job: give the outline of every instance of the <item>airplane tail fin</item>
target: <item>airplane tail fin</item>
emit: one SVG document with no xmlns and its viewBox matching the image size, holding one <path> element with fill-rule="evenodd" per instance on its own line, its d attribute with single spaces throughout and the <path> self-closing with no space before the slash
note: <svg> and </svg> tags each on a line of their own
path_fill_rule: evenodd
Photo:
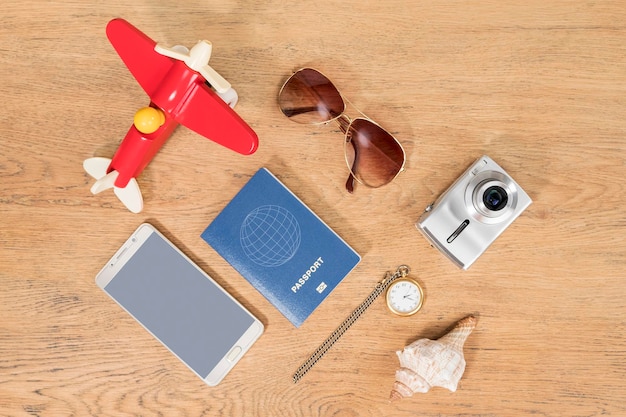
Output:
<svg viewBox="0 0 626 417">
<path fill-rule="evenodd" d="M 135 178 L 131 178 L 127 186 L 123 188 L 117 187 L 114 184 L 118 176 L 118 172 L 114 170 L 107 174 L 107 170 L 112 159 L 99 157 L 94 157 L 88 159 L 83 162 L 83 166 L 86 172 L 97 180 L 91 188 L 92 194 L 97 194 L 110 188 L 113 188 L 115 194 L 128 210 L 134 213 L 138 213 L 142 211 L 143 207 L 143 201 L 140 189 Z"/>
</svg>

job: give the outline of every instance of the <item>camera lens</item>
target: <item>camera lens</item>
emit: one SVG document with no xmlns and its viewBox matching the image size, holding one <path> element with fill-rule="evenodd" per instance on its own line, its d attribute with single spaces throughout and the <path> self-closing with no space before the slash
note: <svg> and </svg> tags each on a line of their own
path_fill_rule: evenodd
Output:
<svg viewBox="0 0 626 417">
<path fill-rule="evenodd" d="M 485 206 L 488 210 L 494 211 L 498 211 L 502 209 L 507 205 L 508 199 L 508 194 L 502 187 L 498 186 L 491 186 L 484 191 L 483 198 L 483 202 Z"/>
</svg>

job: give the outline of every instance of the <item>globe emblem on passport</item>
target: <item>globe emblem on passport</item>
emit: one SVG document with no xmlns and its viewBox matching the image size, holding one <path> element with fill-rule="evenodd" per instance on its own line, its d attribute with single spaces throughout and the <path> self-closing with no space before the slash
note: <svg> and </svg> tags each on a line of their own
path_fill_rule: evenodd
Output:
<svg viewBox="0 0 626 417">
<path fill-rule="evenodd" d="M 243 251 L 252 262 L 264 267 L 276 267 L 285 264 L 296 254 L 301 242 L 301 232 L 299 224 L 293 214 L 281 206 L 273 205 L 265 205 L 252 210 L 245 218 L 240 229 L 240 240 Z"/>
</svg>

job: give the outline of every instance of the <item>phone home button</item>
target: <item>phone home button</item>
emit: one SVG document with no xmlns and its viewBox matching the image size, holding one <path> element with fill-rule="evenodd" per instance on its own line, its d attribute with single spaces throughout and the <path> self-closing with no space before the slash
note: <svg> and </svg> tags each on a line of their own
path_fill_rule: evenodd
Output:
<svg viewBox="0 0 626 417">
<path fill-rule="evenodd" d="M 231 349 L 227 356 L 227 360 L 230 362 L 232 362 L 238 357 L 242 350 L 243 349 L 239 346 L 235 346 L 235 347 Z"/>
</svg>

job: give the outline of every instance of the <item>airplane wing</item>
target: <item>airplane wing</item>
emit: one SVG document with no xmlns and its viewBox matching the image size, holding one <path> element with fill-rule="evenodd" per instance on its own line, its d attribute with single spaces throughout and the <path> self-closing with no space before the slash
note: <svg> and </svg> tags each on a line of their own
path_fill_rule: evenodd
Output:
<svg viewBox="0 0 626 417">
<path fill-rule="evenodd" d="M 176 120 L 191 130 L 241 154 L 248 155 L 254 153 L 258 146 L 258 138 L 255 132 L 244 120 L 205 83 L 199 83 L 194 86 L 183 108 L 177 113 Z"/>
<path fill-rule="evenodd" d="M 128 69 L 148 95 L 151 96 L 174 63 L 172 59 L 158 53 L 154 50 L 156 42 L 151 39 L 131 24 L 123 19 L 118 18 L 112 20 L 107 24 L 106 33 L 109 40 Z"/>
</svg>

